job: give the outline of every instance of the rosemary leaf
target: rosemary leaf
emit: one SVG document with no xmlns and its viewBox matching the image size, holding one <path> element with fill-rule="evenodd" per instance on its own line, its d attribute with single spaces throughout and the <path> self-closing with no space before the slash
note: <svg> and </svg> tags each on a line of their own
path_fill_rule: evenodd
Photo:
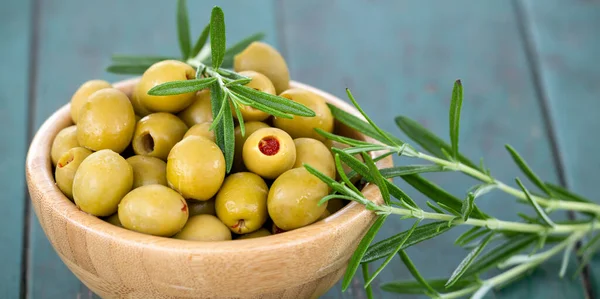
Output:
<svg viewBox="0 0 600 299">
<path fill-rule="evenodd" d="M 434 290 L 421 275 L 412 262 L 409 257 L 405 252 L 406 251 L 402 250 L 398 252 L 401 258 L 401 259 L 406 266 L 409 271 L 412 275 L 427 291 L 426 293 L 431 296 L 437 294 L 437 291 Z"/>
<path fill-rule="evenodd" d="M 234 92 L 229 93 L 234 97 L 240 100 L 240 102 L 246 102 L 241 104 L 246 105 L 245 103 L 249 103 L 247 105 L 252 107 L 256 109 L 260 110 L 274 116 L 282 118 L 292 119 L 294 117 L 291 115 L 286 113 L 280 112 L 280 111 L 263 104 L 255 102 L 253 100 L 241 95 Z"/>
<path fill-rule="evenodd" d="M 208 39 L 210 31 L 210 23 L 205 26 L 203 30 L 199 36 L 189 56 L 190 57 L 194 57 L 199 54 L 203 47 L 206 43 Z"/>
<path fill-rule="evenodd" d="M 240 85 L 232 85 L 230 89 L 252 100 L 261 104 L 266 105 L 282 112 L 305 117 L 313 117 L 316 115 L 315 112 L 310 109 L 302 104 L 283 97 L 269 94 L 262 92 L 246 86 Z"/>
<path fill-rule="evenodd" d="M 106 69 L 107 72 L 116 74 L 131 75 L 141 75 L 153 64 L 143 63 L 134 64 L 132 63 L 119 63 L 115 64 L 109 65 Z"/>
<path fill-rule="evenodd" d="M 421 242 L 432 238 L 444 233 L 450 229 L 447 225 L 447 221 L 437 221 L 417 227 L 406 241 L 400 250 L 403 250 Z M 404 238 L 408 231 L 405 231 L 380 241 L 370 246 L 362 259 L 361 263 L 369 263 L 386 257 L 395 249 L 396 245 Z"/>
<path fill-rule="evenodd" d="M 322 173 L 311 166 L 303 162 L 303 166 L 307 169 L 307 171 L 315 176 L 325 183 L 335 191 L 336 191 L 343 194 L 347 194 L 346 190 L 344 190 L 344 187 L 339 183 Z"/>
<path fill-rule="evenodd" d="M 226 49 L 226 43 L 225 24 L 223 11 L 220 7 L 216 6 L 212 9 L 211 15 L 210 28 L 210 38 L 212 67 L 217 69 L 221 66 Z"/>
<path fill-rule="evenodd" d="M 437 203 L 441 203 L 455 211 L 460 211 L 462 207 L 462 201 L 449 193 L 438 186 L 416 174 L 411 175 L 401 176 L 402 179 L 429 198 L 433 200 Z M 479 210 L 475 205 L 472 213 L 472 217 L 480 219 L 485 219 L 489 218 L 488 216 L 479 211 Z"/>
<path fill-rule="evenodd" d="M 432 202 L 427 201 L 426 204 L 437 213 L 442 214 L 446 214 L 445 212 L 431 203 Z"/>
<path fill-rule="evenodd" d="M 201 90 L 210 86 L 218 80 L 215 78 L 204 78 L 200 79 L 194 79 L 178 81 L 172 81 L 163 83 L 155 86 L 148 90 L 148 95 L 159 96 L 174 95 L 186 93 L 195 92 Z"/>
<path fill-rule="evenodd" d="M 522 172 L 526 175 L 529 180 L 548 195 L 548 196 L 552 196 L 553 194 L 551 191 L 543 182 L 533 171 L 530 167 L 514 148 L 507 144 L 505 147 L 509 152 L 514 161 L 518 166 Z"/>
<path fill-rule="evenodd" d="M 386 205 L 390 205 L 390 194 L 387 187 L 387 180 L 381 175 L 371 157 L 367 153 L 361 153 L 366 164 L 368 168 L 374 179 L 374 182 L 379 188 L 383 198 Z"/>
<path fill-rule="evenodd" d="M 585 252 L 586 251 L 593 246 L 594 246 L 594 244 L 600 240 L 600 233 L 597 234 L 577 251 L 577 255 L 580 256 L 582 256 Z"/>
<path fill-rule="evenodd" d="M 450 207 L 442 202 L 436 202 L 439 206 L 452 214 L 456 216 L 461 216 L 462 219 L 462 217 L 461 213 L 457 210 L 456 210 L 451 207 Z"/>
<path fill-rule="evenodd" d="M 221 108 L 220 106 L 219 111 L 217 114 L 213 119 L 211 126 L 210 125 L 209 130 L 214 130 L 217 124 L 221 123 L 221 120 L 224 114 L 225 108 L 225 106 L 228 106 L 228 103 L 227 94 L 225 93 L 223 98 L 221 102 Z"/>
<path fill-rule="evenodd" d="M 556 185 L 547 182 L 543 184 L 550 189 L 558 198 L 563 200 L 570 201 L 589 203 L 593 203 L 594 202 L 580 195 L 578 195 L 560 186 Z"/>
<path fill-rule="evenodd" d="M 463 240 L 464 240 L 473 234 L 478 232 L 481 228 L 482 227 L 475 226 L 473 227 L 462 234 L 455 240 L 454 244 L 457 245 L 462 244 Z"/>
<path fill-rule="evenodd" d="M 314 128 L 315 131 L 319 134 L 328 139 L 335 141 L 355 147 L 368 146 L 377 146 L 377 145 L 358 140 L 351 138 L 334 134 L 332 133 L 327 132 L 319 128 Z"/>
<path fill-rule="evenodd" d="M 478 198 L 497 188 L 497 186 L 496 184 L 484 183 L 485 184 L 480 184 L 475 186 L 472 190 L 471 192 L 472 192 L 475 198 Z"/>
<path fill-rule="evenodd" d="M 370 279 L 368 265 L 369 264 L 363 264 L 361 265 L 362 269 L 363 278 L 365 285 Z M 365 290 L 367 297 L 367 299 L 373 299 L 373 291 L 371 286 L 370 285 L 366 285 Z"/>
<path fill-rule="evenodd" d="M 526 188 L 517 177 L 515 180 L 516 182 L 520 187 L 526 196 L 526 197 L 529 202 L 534 208 L 536 212 L 543 220 L 545 225 L 549 227 L 554 227 L 555 225 L 553 222 L 540 206 L 532 197 L 528 190 Z"/>
<path fill-rule="evenodd" d="M 429 290 L 425 288 L 421 282 L 415 281 L 392 281 L 380 285 L 381 290 L 388 292 L 396 293 L 401 294 L 423 294 Z M 434 279 L 426 280 L 427 284 L 437 291 L 440 292 L 451 292 L 466 288 L 472 285 L 477 283 L 477 280 L 470 278 L 463 278 L 450 287 L 446 288 L 445 285 L 448 279 Z"/>
<path fill-rule="evenodd" d="M 397 146 L 402 145 L 397 143 L 388 135 L 391 135 L 385 132 L 377 126 L 374 122 L 365 112 L 360 106 L 355 99 L 351 92 L 348 88 L 346 88 L 346 92 L 349 98 L 355 107 L 367 121 L 376 132 L 381 136 L 388 141 L 390 145 L 394 145 Z"/>
<path fill-rule="evenodd" d="M 187 8 L 186 4 L 186 0 L 178 0 L 177 5 L 177 28 L 180 50 L 181 51 L 183 60 L 189 59 L 190 49 L 190 41 L 189 24 Z"/>
<path fill-rule="evenodd" d="M 366 286 L 370 286 L 371 283 L 377 276 L 391 261 L 394 256 L 398 253 L 406 241 L 410 236 L 418 225 L 422 220 L 423 219 L 416 219 L 416 220 L 412 226 L 407 232 L 407 233 L 404 237 L 398 244 L 396 248 L 386 259 L 378 268 L 366 283 Z M 367 264 L 362 264 L 365 265 Z"/>
<path fill-rule="evenodd" d="M 463 238 L 459 244 L 456 245 L 466 248 L 468 246 L 475 240 L 482 236 L 491 231 L 491 230 L 487 229 L 487 228 L 482 230 L 471 234 Z"/>
<path fill-rule="evenodd" d="M 366 180 L 370 182 L 375 183 L 375 181 L 368 168 L 364 163 L 353 156 L 344 152 L 344 151 L 337 148 L 330 149 L 335 153 L 339 154 L 341 160 L 352 169 L 360 175 Z M 393 197 L 404 200 L 411 206 L 415 208 L 418 208 L 417 204 L 403 191 L 397 186 L 388 180 L 384 180 L 385 183 L 388 190 Z"/>
<path fill-rule="evenodd" d="M 465 277 L 481 273 L 495 266 L 516 254 L 522 251 L 536 241 L 538 237 L 537 234 L 518 234 L 513 237 L 505 239 L 507 240 L 500 244 L 482 256 L 474 263 L 471 266 L 463 275 Z"/>
<path fill-rule="evenodd" d="M 342 281 L 342 291 L 346 291 L 350 284 L 360 264 L 362 259 L 370 244 L 385 221 L 388 215 L 384 214 L 379 216 L 362 239 L 358 246 L 351 257 Z"/>
<path fill-rule="evenodd" d="M 449 171 L 445 167 L 438 165 L 410 165 L 406 166 L 399 166 L 387 168 L 380 169 L 381 174 L 386 178 L 390 178 L 407 175 L 414 174 L 433 172 L 440 172 Z"/>
<path fill-rule="evenodd" d="M 389 138 L 386 138 L 383 136 L 368 123 L 353 115 L 332 104 L 327 104 L 330 109 L 335 119 L 349 127 L 354 129 L 387 145 L 393 145 L 395 144 L 400 145 L 404 144 L 404 142 L 386 131 L 385 134 Z M 391 143 L 387 140 L 390 139 L 395 142 Z"/>
<path fill-rule="evenodd" d="M 217 69 L 216 72 L 220 75 L 226 78 L 231 80 L 235 80 L 246 79 L 251 81 L 252 79 L 246 76 L 241 75 L 233 71 L 227 69 L 221 68 L 219 69 Z"/>
<path fill-rule="evenodd" d="M 484 238 L 482 242 L 469 253 L 461 262 L 458 266 L 453 272 L 451 276 L 446 283 L 446 287 L 452 286 L 455 283 L 461 278 L 469 267 L 482 251 L 491 240 L 494 235 L 494 232 L 491 232 Z"/>
<path fill-rule="evenodd" d="M 474 208 L 474 203 L 475 197 L 474 193 L 469 193 L 467 197 L 463 202 L 461 208 L 461 213 L 463 221 L 467 221 Z"/>
<path fill-rule="evenodd" d="M 566 272 L 571 256 L 572 251 L 576 243 L 577 242 L 571 242 L 565 249 L 563 253 L 563 256 L 559 273 L 559 278 L 563 278 Z"/>
<path fill-rule="evenodd" d="M 149 66 L 155 63 L 165 60 L 177 60 L 177 58 L 165 56 L 139 56 L 135 55 L 117 54 L 113 54 L 111 58 L 114 64 L 125 65 L 131 64 L 132 65 L 147 65 Z"/>
<path fill-rule="evenodd" d="M 237 118 L 239 123 L 241 136 L 244 137 L 245 137 L 245 123 L 243 119 L 243 114 L 242 116 L 241 110 L 237 101 L 233 100 L 232 101 Z"/>
<path fill-rule="evenodd" d="M 444 159 L 447 156 L 443 154 L 442 149 L 448 152 L 452 151 L 451 146 L 446 143 L 440 138 L 417 122 L 405 116 L 399 116 L 395 118 L 397 126 L 407 135 L 427 151 L 436 157 Z M 458 160 L 462 163 L 473 168 L 478 169 L 476 165 L 468 159 L 460 154 L 458 154 Z M 483 172 L 485 170 L 479 169 Z"/>
<path fill-rule="evenodd" d="M 452 95 L 450 113 L 449 122 L 450 120 L 450 136 L 452 148 L 452 156 L 454 160 L 458 160 L 459 149 L 458 151 L 459 137 L 460 116 L 463 97 L 463 92 L 462 85 L 460 80 L 456 80 L 454 84 Z"/>
<path fill-rule="evenodd" d="M 361 192 L 349 179 L 345 173 L 344 169 L 343 168 L 342 163 L 340 159 L 339 154 L 335 154 L 334 159 L 335 164 L 337 172 L 344 183 L 350 188 L 358 194 L 362 193 Z"/>
<path fill-rule="evenodd" d="M 224 85 L 227 87 L 229 87 L 233 85 L 245 85 L 251 82 L 253 80 L 249 78 L 247 79 L 243 78 L 245 79 L 239 79 L 231 81 L 230 81 Z"/>
<path fill-rule="evenodd" d="M 216 84 L 210 85 L 211 107 L 213 119 L 219 114 L 219 109 L 222 105 L 222 103 L 224 96 L 222 89 Z M 225 148 L 224 133 L 223 122 L 218 122 L 214 130 L 214 134 L 216 143 L 222 151 L 225 154 Z"/>
<path fill-rule="evenodd" d="M 226 173 L 230 173 L 233 165 L 234 156 L 235 150 L 235 126 L 234 122 L 233 117 L 229 103 L 224 105 L 223 127 L 224 133 L 224 149 L 225 147 L 224 156 L 226 164 Z"/>
</svg>

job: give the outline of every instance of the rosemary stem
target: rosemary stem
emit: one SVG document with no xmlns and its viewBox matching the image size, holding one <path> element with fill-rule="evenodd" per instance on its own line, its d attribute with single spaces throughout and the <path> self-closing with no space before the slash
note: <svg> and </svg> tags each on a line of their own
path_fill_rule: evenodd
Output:
<svg viewBox="0 0 600 299">
<path fill-rule="evenodd" d="M 536 258 L 512 268 L 498 275 L 483 281 L 481 286 L 475 285 L 464 289 L 449 293 L 441 294 L 440 298 L 449 299 L 458 298 L 475 292 L 482 286 L 495 287 L 503 284 L 509 281 L 527 271 L 537 266 L 576 242 L 583 237 L 587 233 L 584 231 L 578 231 L 573 233 L 566 239 L 557 245 L 542 253 L 535 255 Z"/>
<path fill-rule="evenodd" d="M 521 223 L 499 220 L 494 218 L 485 220 L 469 218 L 466 222 L 453 215 L 426 212 L 421 210 L 411 210 L 393 207 L 386 207 L 391 214 L 402 215 L 408 215 L 416 218 L 447 221 L 453 221 L 453 224 L 478 226 L 487 228 L 493 230 L 512 231 L 528 233 L 544 233 L 550 235 L 556 235 L 582 231 L 586 232 L 592 230 L 600 230 L 599 223 L 596 221 L 590 223 L 578 224 L 555 225 L 554 227 L 548 227 L 536 224 Z"/>
<path fill-rule="evenodd" d="M 449 161 L 435 157 L 419 152 L 416 157 L 426 160 L 453 170 L 462 172 L 475 178 L 485 183 L 494 184 L 501 190 L 522 200 L 527 200 L 525 193 L 520 190 L 510 186 L 487 175 L 478 170 L 461 163 Z M 552 210 L 568 210 L 586 212 L 591 212 L 600 215 L 600 205 L 588 203 L 565 201 L 553 198 L 543 198 L 538 196 L 532 195 L 532 199 L 536 201 L 540 205 Z"/>
</svg>

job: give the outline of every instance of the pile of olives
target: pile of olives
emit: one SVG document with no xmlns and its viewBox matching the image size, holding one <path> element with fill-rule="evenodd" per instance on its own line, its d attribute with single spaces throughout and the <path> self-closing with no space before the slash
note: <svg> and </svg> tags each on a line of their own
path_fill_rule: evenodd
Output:
<svg viewBox="0 0 600 299">
<path fill-rule="evenodd" d="M 342 208 L 345 202 L 334 200 L 319 206 L 319 200 L 330 193 L 330 188 L 303 167 L 304 162 L 334 179 L 338 177 L 331 148 L 345 146 L 325 139 L 313 130 L 319 128 L 327 132 L 334 132 L 334 119 L 323 98 L 309 91 L 289 86 L 289 72 L 285 61 L 277 50 L 263 42 L 254 42 L 234 58 L 234 71 L 253 79 L 246 86 L 298 102 L 315 111 L 315 117 L 278 118 L 251 107 L 243 107 L 242 114 L 245 124 L 245 136 L 241 135 L 238 123 L 235 132 L 235 157 L 232 171 L 227 175 L 224 154 L 216 143 L 213 131 L 209 130 L 213 119 L 209 90 L 169 96 L 151 96 L 146 93 L 152 87 L 167 82 L 195 78 L 195 70 L 188 64 L 173 59 L 157 62 L 145 71 L 130 96 L 103 80 L 93 80 L 83 83 L 72 96 L 70 110 L 73 125 L 61 130 L 53 141 L 51 155 L 57 186 L 80 210 L 132 231 L 158 236 L 197 241 L 213 241 L 260 237 L 292 230 L 315 223 Z"/>
</svg>

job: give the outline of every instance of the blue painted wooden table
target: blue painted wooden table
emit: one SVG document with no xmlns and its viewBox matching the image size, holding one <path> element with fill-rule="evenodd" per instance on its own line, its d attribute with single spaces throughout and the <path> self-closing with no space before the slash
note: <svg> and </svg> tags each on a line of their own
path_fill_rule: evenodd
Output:
<svg viewBox="0 0 600 299">
<path fill-rule="evenodd" d="M 483 157 L 498 178 L 509 182 L 519 174 L 503 147 L 507 143 L 513 145 L 545 180 L 564 185 L 592 198 L 598 198 L 593 189 L 600 182 L 596 173 L 600 168 L 600 142 L 595 138 L 600 127 L 600 69 L 596 61 L 600 58 L 600 2 L 591 0 L 439 1 L 354 0 L 350 1 L 290 1 L 257 0 L 253 1 L 188 1 L 189 10 L 200 15 L 190 21 L 196 35 L 208 19 L 212 5 L 219 3 L 225 11 L 229 41 L 234 41 L 259 30 L 267 33 L 266 41 L 276 46 L 288 60 L 292 79 L 313 85 L 345 99 L 344 88 L 349 87 L 368 113 L 386 130 L 400 134 L 394 124 L 394 117 L 400 114 L 410 116 L 441 136 L 447 136 L 447 110 L 453 81 L 461 77 L 465 90 L 461 148 L 471 158 Z M 94 78 L 116 81 L 125 78 L 104 72 L 112 53 L 178 54 L 175 27 L 175 1 L 143 1 L 4 0 L 0 12 L 0 166 L 2 205 L 0 214 L 0 298 L 86 298 L 95 296 L 67 270 L 49 244 L 28 204 L 23 168 L 26 151 L 32 135 L 50 114 L 68 101 L 76 88 L 84 81 Z M 559 259 L 554 259 L 514 285 L 489 294 L 489 298 L 594 298 L 600 285 L 599 263 L 595 261 L 582 278 L 558 279 Z M 462 232 L 457 230 L 409 249 L 408 254 L 426 277 L 447 277 L 466 253 L 451 242 Z M 492 194 L 478 203 L 481 208 L 506 220 L 516 220 L 516 212 L 525 208 L 500 194 Z M 462 197 L 470 181 L 455 175 L 437 174 L 429 176 L 453 194 Z M 409 279 L 410 275 L 398 260 L 378 277 L 375 284 L 396 279 Z M 338 284 L 323 298 L 365 298 L 358 280 L 349 291 L 342 293 Z M 398 220 L 386 225 L 380 238 L 411 225 Z M 375 288 L 376 299 L 396 297 Z M 418 197 L 411 188 L 398 182 L 406 190 Z"/>
</svg>

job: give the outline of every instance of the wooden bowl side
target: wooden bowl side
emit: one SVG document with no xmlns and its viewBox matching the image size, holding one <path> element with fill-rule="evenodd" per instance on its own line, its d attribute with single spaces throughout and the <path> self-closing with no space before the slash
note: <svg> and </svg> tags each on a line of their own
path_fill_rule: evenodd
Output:
<svg viewBox="0 0 600 299">
<path fill-rule="evenodd" d="M 54 181 L 50 156 L 51 143 L 60 130 L 72 124 L 68 104 L 61 108 L 45 121 L 32 140 L 26 160 L 26 178 L 33 208 L 46 235 L 58 255 L 72 272 L 90 289 L 104 298 L 170 298 L 174 297 L 199 298 L 316 298 L 331 288 L 341 277 L 354 250 L 374 220 L 374 214 L 359 204 L 352 202 L 328 218 L 306 227 L 284 233 L 255 239 L 235 240 L 227 242 L 194 242 L 151 236 L 127 230 L 113 225 L 80 210 L 59 190 Z M 329 94 L 298 82 L 291 82 L 291 87 L 303 88 L 321 95 L 326 101 L 362 118 L 352 106 Z M 367 184 L 362 190 L 365 196 L 377 204 L 383 200 L 376 185 Z M 138 77 L 113 84 L 130 96 Z M 378 162 L 378 167 L 391 167 L 393 158 L 389 157 Z M 356 134 L 360 139 L 377 142 L 368 137 Z"/>
</svg>

